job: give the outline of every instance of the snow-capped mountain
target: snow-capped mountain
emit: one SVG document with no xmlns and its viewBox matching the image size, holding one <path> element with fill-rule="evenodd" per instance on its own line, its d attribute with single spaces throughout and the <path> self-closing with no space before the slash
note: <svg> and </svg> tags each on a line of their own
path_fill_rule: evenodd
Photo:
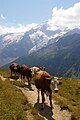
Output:
<svg viewBox="0 0 80 120">
<path fill-rule="evenodd" d="M 30 49 L 29 54 L 42 48 L 42 47 L 46 47 L 46 46 L 55 42 L 62 36 L 67 32 L 65 31 L 63 31 L 59 29 L 55 30 L 50 30 L 48 29 L 49 25 L 47 24 L 40 24 L 42 25 L 37 25 L 39 26 L 35 29 L 33 29 L 27 33 L 29 33 L 29 36 L 34 46 Z"/>
<path fill-rule="evenodd" d="M 69 29 L 63 29 L 65 30 L 61 29 L 63 30 L 57 28 L 56 30 L 50 30 L 49 24 L 48 23 L 44 24 L 46 23 L 42 24 L 38 24 L 34 26 L 30 27 L 30 29 L 25 29 L 24 31 L 20 32 L 6 32 L 8 33 L 2 32 L 5 34 L 1 34 L 0 32 L 0 65 L 2 65 L 12 61 L 17 58 L 22 56 L 26 54 L 26 55 L 31 54 L 31 53 L 36 51 L 51 44 L 53 44 L 59 40 L 62 36 L 71 34 L 72 32 L 73 31 L 78 33 L 80 30 L 80 29 L 75 29 L 70 31 Z"/>
<path fill-rule="evenodd" d="M 0 50 L 6 48 L 4 47 L 8 46 L 13 43 L 18 43 L 21 38 L 22 40 L 22 35 L 23 37 L 24 33 L 13 33 L 15 34 L 11 33 L 7 33 L 9 34 L 4 34 L 0 36 Z"/>
</svg>

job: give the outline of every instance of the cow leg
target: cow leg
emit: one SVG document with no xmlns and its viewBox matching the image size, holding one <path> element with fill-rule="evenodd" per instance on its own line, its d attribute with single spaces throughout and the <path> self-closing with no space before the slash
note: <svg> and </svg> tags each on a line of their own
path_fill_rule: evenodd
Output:
<svg viewBox="0 0 80 120">
<path fill-rule="evenodd" d="M 28 85 L 31 90 L 31 82 L 29 77 L 27 77 L 28 81 Z"/>
<path fill-rule="evenodd" d="M 29 78 L 27 78 L 28 80 L 28 84 L 30 87 L 30 82 Z"/>
<path fill-rule="evenodd" d="M 22 79 L 22 83 L 25 83 L 25 76 L 23 75 Z"/>
<path fill-rule="evenodd" d="M 15 73 L 15 80 L 16 78 L 17 74 L 16 76 L 16 70 Z"/>
<path fill-rule="evenodd" d="M 37 102 L 39 103 L 40 98 L 39 95 L 40 91 L 38 90 L 37 89 L 38 93 L 38 97 Z"/>
<path fill-rule="evenodd" d="M 44 102 L 45 100 L 44 93 L 41 89 L 42 100 L 42 104 L 41 108 L 43 111 L 44 107 Z"/>
<path fill-rule="evenodd" d="M 27 76 L 26 75 L 28 82 L 28 87 L 30 84 L 29 77 Z"/>
<path fill-rule="evenodd" d="M 21 81 L 19 82 L 23 82 L 22 78 L 23 79 L 22 74 L 21 73 Z"/>
<path fill-rule="evenodd" d="M 18 73 L 18 79 L 20 79 L 20 73 Z"/>
<path fill-rule="evenodd" d="M 52 99 L 52 91 L 49 96 L 50 103 L 51 109 L 53 108 Z"/>
<path fill-rule="evenodd" d="M 12 77 L 12 69 L 11 71 L 11 79 Z"/>
</svg>

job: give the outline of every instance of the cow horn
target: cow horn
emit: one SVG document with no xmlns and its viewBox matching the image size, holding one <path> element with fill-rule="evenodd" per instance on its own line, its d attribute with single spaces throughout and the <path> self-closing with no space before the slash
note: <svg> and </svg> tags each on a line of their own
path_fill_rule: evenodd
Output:
<svg viewBox="0 0 80 120">
<path fill-rule="evenodd" d="M 48 77 L 44 77 L 48 80 L 50 80 L 52 79 Z"/>
<path fill-rule="evenodd" d="M 54 77 L 54 79 L 60 79 L 58 77 Z"/>
</svg>

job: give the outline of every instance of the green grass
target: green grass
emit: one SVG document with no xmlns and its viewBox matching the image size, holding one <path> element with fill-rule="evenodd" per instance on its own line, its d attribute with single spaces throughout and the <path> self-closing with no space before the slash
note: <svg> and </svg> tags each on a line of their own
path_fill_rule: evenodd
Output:
<svg viewBox="0 0 80 120">
<path fill-rule="evenodd" d="M 21 92 L 21 91 L 17 89 L 17 88 L 13 86 L 16 85 L 20 87 L 24 87 L 24 84 L 22 84 L 15 80 L 15 82 L 8 83 L 7 81 L 3 82 L 0 81 L 0 107 L 1 105 L 0 113 L 0 117 L 2 116 L 2 119 L 0 118 L 0 120 L 19 120 L 23 120 L 22 118 L 18 119 L 16 119 L 19 115 L 24 116 L 25 116 L 25 110 L 30 110 L 34 117 L 34 120 L 38 120 L 41 119 L 41 120 L 43 119 L 38 116 L 38 111 L 29 105 L 28 104 L 25 97 L 24 96 Z M 71 119 L 74 120 L 80 120 L 80 79 L 64 78 L 62 78 L 62 85 L 57 86 L 59 87 L 59 92 L 55 94 L 54 92 L 53 95 L 53 100 L 56 99 L 60 105 L 61 109 L 61 110 L 66 109 L 68 109 L 71 113 L 72 114 Z M 10 71 L 8 70 L 0 69 L 0 74 L 1 74 L 5 77 L 9 78 L 10 76 Z M 23 117 L 24 119 L 26 118 L 24 117 Z M 25 102 L 20 102 L 23 101 Z"/>
<path fill-rule="evenodd" d="M 0 120 L 27 120 L 27 111 L 28 111 L 33 115 L 33 119 L 36 120 L 44 120 L 43 118 L 38 115 L 38 110 L 32 107 L 32 105 L 28 103 L 27 99 L 20 90 L 13 85 L 14 84 L 10 82 L 9 79 L 5 81 L 4 82 L 0 80 Z M 17 84 L 18 86 L 20 85 L 21 87 L 21 84 Z"/>
<path fill-rule="evenodd" d="M 59 86 L 59 93 L 57 94 L 53 94 L 53 100 L 54 98 L 54 97 L 58 100 L 62 111 L 64 109 L 69 109 L 67 110 L 71 111 L 72 115 L 72 118 L 70 119 L 75 120 L 80 120 L 80 79 L 75 79 L 67 78 L 63 78 L 62 81 L 62 85 Z"/>
<path fill-rule="evenodd" d="M 11 77 L 10 76 L 10 70 L 8 70 L 0 68 L 0 75 L 2 75 L 7 78 Z"/>
<path fill-rule="evenodd" d="M 0 74 L 4 76 L 5 77 L 7 77 L 6 81 L 1 81 L 0 79 L 0 120 L 27 120 L 27 111 L 31 112 L 29 113 L 33 115 L 33 119 L 36 120 L 44 120 L 43 118 L 38 115 L 38 110 L 33 107 L 32 106 L 30 103 L 28 103 L 27 99 L 23 94 L 21 90 L 16 87 L 17 86 L 22 87 L 26 86 L 24 84 L 19 82 L 20 81 L 14 80 L 16 81 L 9 81 L 10 73 L 10 71 L 9 70 L 1 69 L 0 70 Z"/>
<path fill-rule="evenodd" d="M 28 102 L 24 95 L 21 93 L 21 91 L 12 85 L 11 85 L 9 81 L 6 80 L 5 82 L 0 81 L 0 120 L 26 120 L 26 112 L 24 110 L 24 105 L 27 104 L 28 104 Z"/>
</svg>

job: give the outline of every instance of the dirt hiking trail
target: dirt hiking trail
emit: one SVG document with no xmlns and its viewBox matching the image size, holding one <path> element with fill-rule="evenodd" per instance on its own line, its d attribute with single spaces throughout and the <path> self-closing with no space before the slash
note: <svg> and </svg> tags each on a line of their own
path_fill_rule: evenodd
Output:
<svg viewBox="0 0 80 120">
<path fill-rule="evenodd" d="M 56 101 L 54 99 L 53 102 L 53 107 L 55 108 L 52 109 L 50 108 L 49 99 L 46 95 L 45 97 L 46 99 L 45 103 L 44 110 L 41 110 L 41 95 L 40 98 L 40 103 L 36 103 L 37 101 L 37 90 L 35 86 L 33 85 L 32 84 L 32 89 L 31 91 L 28 87 L 22 88 L 20 88 L 25 96 L 26 96 L 29 102 L 30 103 L 34 106 L 33 107 L 37 108 L 39 112 L 40 117 L 41 116 L 46 120 L 71 120 L 71 116 L 70 112 L 69 112 L 66 110 L 60 110 L 60 108 Z M 26 85 L 27 87 L 27 82 Z"/>
</svg>

